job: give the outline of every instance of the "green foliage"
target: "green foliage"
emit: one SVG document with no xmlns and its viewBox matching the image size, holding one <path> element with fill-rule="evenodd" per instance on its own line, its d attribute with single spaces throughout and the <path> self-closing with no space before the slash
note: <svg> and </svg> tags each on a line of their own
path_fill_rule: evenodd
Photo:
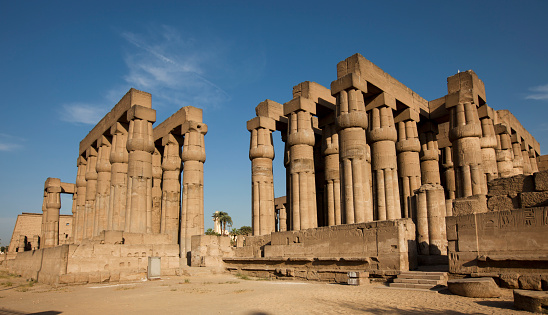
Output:
<svg viewBox="0 0 548 315">
<path fill-rule="evenodd" d="M 218 236 L 221 235 L 217 233 L 212 230 L 214 229 L 209 228 L 205 233 L 205 235 L 214 235 Z"/>
<path fill-rule="evenodd" d="M 233 229 L 231 233 L 231 235 L 235 235 L 234 236 L 238 235 L 242 235 L 247 236 L 252 235 L 252 228 L 248 226 L 243 226 L 238 229 Z"/>
</svg>

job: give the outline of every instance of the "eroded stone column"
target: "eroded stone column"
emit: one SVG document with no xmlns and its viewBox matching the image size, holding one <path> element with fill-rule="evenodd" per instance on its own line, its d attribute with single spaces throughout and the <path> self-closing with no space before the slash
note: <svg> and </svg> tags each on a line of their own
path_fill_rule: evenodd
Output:
<svg viewBox="0 0 548 315">
<path fill-rule="evenodd" d="M 531 148 L 529 151 L 529 156 L 531 167 L 532 174 L 533 173 L 535 173 L 539 171 L 538 168 L 538 166 L 536 158 L 536 154 L 534 150 L 534 149 Z"/>
<path fill-rule="evenodd" d="M 341 224 L 341 201 L 339 159 L 339 139 L 334 125 L 325 125 L 322 131 L 322 153 L 324 156 L 324 165 L 325 182 L 324 187 L 327 216 L 327 225 L 329 226 Z"/>
<path fill-rule="evenodd" d="M 512 147 L 513 157 L 513 161 L 514 175 L 519 175 L 524 173 L 523 164 L 523 156 L 521 152 L 521 148 L 520 137 L 515 134 L 515 133 L 511 135 Z"/>
<path fill-rule="evenodd" d="M 108 230 L 112 230 L 123 231 L 125 227 L 126 208 L 127 198 L 127 194 L 128 150 L 127 152 L 128 125 L 117 122 L 111 127 L 110 132 L 112 136 L 112 147 L 110 156 L 111 168 L 110 201 L 107 226 Z"/>
<path fill-rule="evenodd" d="M 85 177 L 86 181 L 86 195 L 85 202 L 84 223 L 83 240 L 90 240 L 93 236 L 93 232 L 95 212 L 95 205 L 97 193 L 97 172 L 96 168 L 97 162 L 97 152 L 95 148 L 91 147 L 86 150 L 86 160 L 87 160 Z"/>
<path fill-rule="evenodd" d="M 170 134 L 162 138 L 163 154 L 162 168 L 163 172 L 161 199 L 161 229 L 160 233 L 170 235 L 172 243 L 178 243 L 179 223 L 179 216 L 181 208 L 180 192 L 181 186 L 181 146 L 183 143 L 183 137 Z"/>
<path fill-rule="evenodd" d="M 275 120 L 265 117 L 257 117 L 247 122 L 248 129 L 251 133 L 249 157 L 252 163 L 252 223 L 253 235 L 262 235 L 269 234 L 274 231 L 275 213 L 274 197 L 273 174 L 272 162 L 274 158 L 274 149 L 272 141 L 272 133 L 275 129 Z"/>
<path fill-rule="evenodd" d="M 159 149 L 156 147 L 152 156 L 152 205 L 151 212 L 147 214 L 147 233 L 151 234 L 159 234 L 161 230 L 163 216 L 162 209 L 162 202 L 163 198 L 162 187 L 163 184 L 162 179 L 162 153 L 160 153 Z M 180 181 L 177 182 L 179 188 L 180 190 Z M 173 240 L 177 240 L 177 237 L 171 239 Z M 179 233 L 178 232 L 178 228 L 174 229 Z M 180 201 L 180 198 L 177 199 Z M 178 221 L 178 215 L 177 218 Z"/>
<path fill-rule="evenodd" d="M 403 217 L 408 218 L 413 218 L 416 212 L 414 198 L 415 192 L 421 185 L 421 168 L 419 154 L 421 147 L 418 135 L 416 121 L 405 117 L 405 120 L 397 122 L 398 132 L 398 141 L 396 145 L 398 171 L 400 179 L 401 197 L 401 202 Z M 408 109 L 402 114 L 406 115 L 412 110 Z"/>
<path fill-rule="evenodd" d="M 127 192 L 126 214 L 125 231 L 133 233 L 147 233 L 147 226 L 148 222 L 147 218 L 152 210 L 152 154 L 154 151 L 154 145 L 152 128 L 152 124 L 156 119 L 156 114 L 155 110 L 134 104 L 127 113 L 127 117 L 129 122 L 129 128 L 127 146 L 129 152 L 128 157 L 128 169 Z"/>
<path fill-rule="evenodd" d="M 450 125 L 449 138 L 452 144 L 452 149 L 455 173 L 456 193 L 456 198 L 466 197 L 483 194 L 486 191 L 482 165 L 482 155 L 480 143 L 480 139 L 482 132 L 476 105 L 470 102 L 459 103 L 449 108 L 450 112 Z"/>
<path fill-rule="evenodd" d="M 494 113 L 492 109 L 485 104 L 478 109 L 479 118 L 481 123 L 482 135 L 480 139 L 480 143 L 482 159 L 482 164 L 484 176 L 484 180 L 486 184 L 481 187 L 484 189 L 481 194 L 487 194 L 487 182 L 492 180 L 498 178 L 498 170 L 495 150 L 497 146 L 497 140 L 494 127 L 493 120 Z"/>
<path fill-rule="evenodd" d="M 183 168 L 182 191 L 182 201 L 180 241 L 180 250 L 181 258 L 188 258 L 188 254 L 191 249 L 191 236 L 196 235 L 200 235 L 204 233 L 204 224 L 203 165 L 206 159 L 204 137 L 207 132 L 207 127 L 204 123 L 192 121 L 187 121 L 182 127 L 184 134 L 184 139 L 182 153 Z"/>
<path fill-rule="evenodd" d="M 47 204 L 47 194 L 46 189 L 44 189 L 43 196 L 43 200 L 42 209 L 43 213 L 42 214 L 42 218 L 40 236 L 40 248 L 44 248 L 45 244 L 46 227 L 47 209 L 46 202 Z"/>
<path fill-rule="evenodd" d="M 111 142 L 105 136 L 101 136 L 97 143 L 98 147 L 98 152 L 96 168 L 97 174 L 97 192 L 95 204 L 95 212 L 93 236 L 99 235 L 103 231 L 107 229 L 108 225 L 108 221 L 107 217 L 109 212 L 110 202 L 111 162 L 110 164 Z"/>
<path fill-rule="evenodd" d="M 499 177 L 505 178 L 510 177 L 514 175 L 513 156 L 511 139 L 506 126 L 498 124 L 495 129 L 497 138 L 497 146 L 495 150 L 497 162 L 497 168 L 499 173 Z"/>
<path fill-rule="evenodd" d="M 87 163 L 85 158 L 79 155 L 77 162 L 78 169 L 76 179 L 76 215 L 73 219 L 74 233 L 73 235 L 75 244 L 78 244 L 82 242 L 84 234 L 84 221 L 85 215 L 86 193 L 86 188 L 87 186 L 85 174 L 86 174 L 86 165 Z"/>
<path fill-rule="evenodd" d="M 293 230 L 299 230 L 317 227 L 316 190 L 315 186 L 314 157 L 313 149 L 315 142 L 315 138 L 312 121 L 312 115 L 315 114 L 315 103 L 311 100 L 300 97 L 289 102 L 284 105 L 284 114 L 289 118 L 288 139 L 287 143 L 289 147 L 291 191 L 290 200 L 292 215 Z"/>
<path fill-rule="evenodd" d="M 533 173 L 529 157 L 529 149 L 524 140 L 521 143 L 521 151 L 523 163 L 523 174 L 526 175 L 530 175 Z"/>
<path fill-rule="evenodd" d="M 282 204 L 278 210 L 280 211 L 278 211 L 279 217 L 278 215 L 279 221 L 279 225 L 278 223 L 279 229 L 279 231 L 282 232 L 287 231 L 287 212 L 285 207 L 286 206 Z"/>
<path fill-rule="evenodd" d="M 369 114 L 370 120 L 368 135 L 371 146 L 373 180 L 376 191 L 374 198 L 376 206 L 378 220 L 392 220 L 401 218 L 401 211 L 399 194 L 396 149 L 397 132 L 395 127 L 392 108 L 384 104 L 390 101 L 385 97 L 379 106 L 372 108 Z"/>
<path fill-rule="evenodd" d="M 346 76 L 332 83 L 331 89 L 337 100 L 337 112 L 336 123 L 338 128 L 342 207 L 341 212 L 342 219 L 341 223 L 348 224 L 374 221 L 370 185 L 370 165 L 367 160 L 368 154 L 366 138 L 367 118 L 362 91 L 367 91 L 366 82 L 361 82 L 354 76 L 350 75 L 353 79 L 351 86 L 341 85 L 345 80 Z"/>
<path fill-rule="evenodd" d="M 442 164 L 444 171 L 443 175 L 444 179 L 444 186 L 446 193 L 446 212 L 447 216 L 451 216 L 453 207 L 452 203 L 456 196 L 456 188 L 455 177 L 454 164 L 452 158 L 452 146 L 447 146 L 449 147 L 444 147 L 441 151 Z"/>
<path fill-rule="evenodd" d="M 56 178 L 48 178 L 45 183 L 46 201 L 46 214 L 44 242 L 44 248 L 53 247 L 59 245 L 59 213 L 61 206 L 60 194 L 61 192 L 61 183 L 60 179 Z"/>
</svg>

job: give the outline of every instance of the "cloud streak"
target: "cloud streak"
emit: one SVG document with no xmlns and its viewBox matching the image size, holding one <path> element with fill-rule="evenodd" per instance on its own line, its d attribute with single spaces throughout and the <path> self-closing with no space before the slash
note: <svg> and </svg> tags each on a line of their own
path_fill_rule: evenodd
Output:
<svg viewBox="0 0 548 315">
<path fill-rule="evenodd" d="M 60 119 L 64 121 L 73 123 L 82 124 L 94 125 L 98 123 L 102 117 L 106 114 L 107 110 L 99 106 L 88 104 L 76 103 L 62 105 L 62 109 Z"/>
<path fill-rule="evenodd" d="M 17 137 L 8 134 L 0 133 L 0 151 L 9 152 L 15 151 L 20 149 L 24 147 L 20 142 L 23 142 L 27 140 Z"/>
<path fill-rule="evenodd" d="M 541 100 L 548 100 L 548 84 L 544 85 L 542 85 L 530 88 L 529 89 L 530 93 L 524 97 L 526 98 L 524 99 Z"/>
</svg>

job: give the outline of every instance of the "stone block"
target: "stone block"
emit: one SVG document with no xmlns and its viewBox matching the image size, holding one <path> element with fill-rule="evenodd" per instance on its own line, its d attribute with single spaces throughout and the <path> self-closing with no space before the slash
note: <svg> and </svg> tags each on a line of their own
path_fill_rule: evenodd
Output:
<svg viewBox="0 0 548 315">
<path fill-rule="evenodd" d="M 138 119 L 145 120 L 151 122 L 155 122 L 156 120 L 156 112 L 154 109 L 139 105 L 134 105 L 129 109 L 127 113 L 127 117 L 128 121 L 130 121 L 134 119 Z"/>
<path fill-rule="evenodd" d="M 370 279 L 368 278 L 348 278 L 348 285 L 353 285 L 357 286 L 370 284 Z"/>
<path fill-rule="evenodd" d="M 73 274 L 64 274 L 59 276 L 59 283 L 62 284 L 73 284 L 75 281 L 75 275 Z"/>
<path fill-rule="evenodd" d="M 101 283 L 101 273 L 98 271 L 94 272 L 90 272 L 89 274 L 89 278 L 88 282 L 91 283 Z"/>
<path fill-rule="evenodd" d="M 520 194 L 521 207 L 524 208 L 536 207 L 547 206 L 548 204 L 548 191 L 541 191 L 539 192 L 524 192 Z"/>
<path fill-rule="evenodd" d="M 485 278 L 475 278 L 455 279 L 447 281 L 447 286 L 451 293 L 458 295 L 469 297 L 479 298 L 483 298 L 500 297 L 501 293 L 499 288 L 496 284 L 493 278 L 483 277 Z"/>
<path fill-rule="evenodd" d="M 488 182 L 488 196 L 503 195 L 517 195 L 518 193 L 525 192 L 535 191 L 535 184 L 532 175 L 517 175 L 512 177 L 504 178 L 499 178 Z"/>
<path fill-rule="evenodd" d="M 518 289 L 519 288 L 519 284 L 518 280 L 519 278 L 519 274 L 502 274 L 499 276 L 500 282 L 500 286 L 504 288 L 514 289 Z"/>
<path fill-rule="evenodd" d="M 453 216 L 459 216 L 471 214 L 476 213 L 480 213 L 487 212 L 487 203 L 486 196 L 482 195 L 472 196 L 468 197 L 455 199 L 453 202 Z"/>
<path fill-rule="evenodd" d="M 542 283 L 541 281 L 542 279 L 540 275 L 521 275 L 519 278 L 519 288 L 525 290 L 534 290 L 541 291 L 542 289 Z"/>
<path fill-rule="evenodd" d="M 535 313 L 548 313 L 548 292 L 529 291 L 523 290 L 513 290 L 514 304 L 516 308 L 524 310 Z"/>
<path fill-rule="evenodd" d="M 541 171 L 533 174 L 534 179 L 535 189 L 538 191 L 548 191 L 548 171 Z"/>
<path fill-rule="evenodd" d="M 487 205 L 488 210 L 490 211 L 511 210 L 517 208 L 519 208 L 514 205 L 513 199 L 509 197 L 506 195 L 495 195 L 497 196 L 492 196 L 488 198 Z"/>
</svg>

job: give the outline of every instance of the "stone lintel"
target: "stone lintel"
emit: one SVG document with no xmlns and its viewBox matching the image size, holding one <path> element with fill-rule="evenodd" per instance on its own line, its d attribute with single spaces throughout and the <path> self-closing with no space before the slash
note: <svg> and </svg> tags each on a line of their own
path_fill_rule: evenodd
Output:
<svg viewBox="0 0 548 315">
<path fill-rule="evenodd" d="M 335 95 L 339 93 L 344 90 L 347 90 L 352 88 L 360 90 L 364 93 L 368 93 L 367 84 L 366 80 L 355 73 L 348 73 L 348 74 L 339 78 L 331 83 L 331 95 Z"/>
<path fill-rule="evenodd" d="M 293 87 L 293 98 L 301 96 L 305 98 L 313 100 L 316 103 L 320 103 L 322 99 L 324 102 L 330 103 L 335 106 L 336 100 L 331 94 L 331 90 L 315 82 L 305 81 Z"/>
<path fill-rule="evenodd" d="M 365 107 L 366 111 L 368 111 L 374 108 L 380 107 L 383 106 L 387 106 L 393 109 L 394 110 L 396 110 L 396 99 L 391 95 L 385 92 L 382 92 L 376 96 L 368 103 L 367 103 Z"/>
<path fill-rule="evenodd" d="M 117 133 L 127 134 L 128 130 L 128 128 L 127 124 L 118 122 L 117 122 L 113 124 L 110 129 L 110 134 L 113 135 Z"/>
<path fill-rule="evenodd" d="M 275 131 L 276 129 L 276 122 L 274 119 L 267 117 L 256 117 L 246 122 L 248 123 L 247 124 L 247 130 L 250 131 L 255 130 L 253 129 L 263 128 L 267 129 L 271 131 Z"/>
<path fill-rule="evenodd" d="M 314 115 L 316 114 L 316 103 L 312 100 L 300 96 L 296 98 L 295 98 L 288 102 L 284 103 L 283 108 L 283 112 L 285 116 L 286 116 L 293 112 L 300 110 L 306 111 Z"/>
<path fill-rule="evenodd" d="M 164 146 L 165 146 L 170 143 L 177 143 L 181 144 L 180 139 L 181 136 L 172 134 L 173 133 L 170 133 L 161 138 L 161 145 Z"/>
<path fill-rule="evenodd" d="M 185 121 L 181 126 L 181 135 L 185 135 L 188 132 L 194 130 L 194 131 L 198 131 L 203 134 L 207 134 L 208 128 L 208 127 L 205 123 L 196 121 Z"/>
<path fill-rule="evenodd" d="M 192 121 L 201 122 L 203 116 L 202 111 L 203 110 L 192 106 L 185 106 L 180 109 L 157 126 L 154 128 L 153 132 L 154 140 L 156 141 L 163 138 L 173 132 L 177 128 L 183 124 L 188 121 Z"/>
<path fill-rule="evenodd" d="M 484 104 L 478 108 L 478 115 L 480 119 L 485 118 L 495 119 L 495 111 L 490 107 L 486 104 Z"/>
<path fill-rule="evenodd" d="M 146 121 L 154 123 L 156 120 L 156 112 L 154 109 L 146 107 L 139 105 L 134 105 L 128 110 L 127 115 L 127 120 L 130 121 L 136 119 L 146 120 Z"/>
<path fill-rule="evenodd" d="M 285 118 L 283 112 L 283 105 L 277 102 L 267 99 L 257 105 L 255 110 L 256 112 L 256 116 L 264 117 L 268 117 L 273 119 L 276 121 L 283 121 Z"/>
<path fill-rule="evenodd" d="M 409 120 L 412 120 L 418 123 L 420 120 L 420 114 L 414 110 L 410 108 L 406 108 L 394 118 L 394 122 L 396 123 Z"/>
<path fill-rule="evenodd" d="M 71 183 L 67 183 L 61 182 L 61 187 L 62 193 L 71 194 L 75 194 L 76 190 L 76 188 L 75 184 Z"/>
<path fill-rule="evenodd" d="M 90 146 L 96 141 L 99 136 L 104 134 L 108 130 L 118 121 L 121 119 L 125 121 L 126 112 L 134 105 L 140 105 L 151 109 L 151 94 L 131 88 L 113 108 L 110 112 L 105 115 L 80 143 L 79 154 L 82 155 L 86 150 Z"/>
</svg>

